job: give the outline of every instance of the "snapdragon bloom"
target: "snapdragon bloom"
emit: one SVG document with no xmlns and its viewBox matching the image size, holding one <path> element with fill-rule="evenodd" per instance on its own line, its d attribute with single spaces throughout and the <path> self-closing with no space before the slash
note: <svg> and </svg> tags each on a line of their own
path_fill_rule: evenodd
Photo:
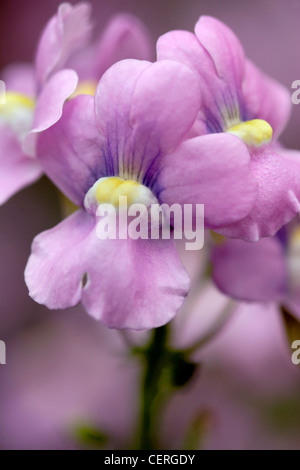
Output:
<svg viewBox="0 0 300 470">
<path fill-rule="evenodd" d="M 263 239 L 256 243 L 248 243 L 241 240 L 225 240 L 213 248 L 212 253 L 213 279 L 220 290 L 236 299 L 260 302 L 276 302 L 284 305 L 300 316 L 300 226 L 293 221 L 281 229 L 276 236 Z"/>
<path fill-rule="evenodd" d="M 168 59 L 177 60 L 190 66 L 197 72 L 203 93 L 203 100 L 193 132 L 197 135 L 202 136 L 211 135 L 218 139 L 221 133 L 226 138 L 233 136 L 243 143 L 249 155 L 250 168 L 257 185 L 257 197 L 252 209 L 243 219 L 227 226 L 219 227 L 217 231 L 229 237 L 240 238 L 249 241 L 256 241 L 262 237 L 274 235 L 285 223 L 289 222 L 300 209 L 300 156 L 299 152 L 281 149 L 275 141 L 286 124 L 290 112 L 291 102 L 290 94 L 285 88 L 258 70 L 252 62 L 245 58 L 243 49 L 238 39 L 228 27 L 216 19 L 204 16 L 200 18 L 195 27 L 195 34 L 185 31 L 171 31 L 158 39 L 158 59 Z M 241 194 L 244 187 L 241 181 Z"/>
<path fill-rule="evenodd" d="M 37 180 L 43 172 L 36 157 L 36 139 L 38 134 L 60 120 L 65 100 L 78 94 L 94 93 L 99 79 L 104 71 L 118 59 L 130 57 L 148 59 L 151 55 L 148 34 L 138 20 L 130 15 L 117 15 L 95 43 L 91 43 L 91 9 L 89 3 L 80 3 L 74 6 L 68 3 L 64 3 L 59 6 L 57 14 L 50 19 L 43 31 L 37 49 L 36 59 L 34 65 L 12 65 L 7 67 L 1 76 L 6 85 L 6 103 L 0 106 L 0 204 L 5 202 L 19 190 Z"/>
<path fill-rule="evenodd" d="M 101 239 L 97 237 L 98 208 L 105 203 L 118 205 L 118 196 L 126 196 L 129 204 L 138 203 L 148 207 L 155 201 L 162 205 L 166 200 L 183 205 L 186 201 L 191 204 L 205 203 L 206 218 L 212 225 L 237 220 L 250 211 L 255 195 L 255 187 L 249 167 L 249 157 L 243 144 L 233 136 L 225 139 L 221 134 L 212 154 L 212 136 L 186 140 L 195 120 L 201 99 L 197 75 L 188 67 L 175 61 L 162 61 L 153 63 L 128 59 L 113 65 L 100 80 L 95 97 L 81 95 L 66 103 L 61 120 L 39 136 L 37 148 L 38 156 L 47 175 L 70 200 L 82 208 L 54 228 L 35 237 L 25 273 L 25 278 L 31 297 L 52 309 L 69 307 L 81 302 L 89 314 L 112 328 L 147 329 L 165 324 L 174 316 L 188 292 L 189 279 L 180 262 L 172 239 Z M 239 182 L 247 180 L 247 185 L 242 197 L 236 199 L 240 191 Z M 184 172 L 178 170 L 177 165 L 185 158 Z M 221 162 L 215 170 L 216 162 Z"/>
</svg>

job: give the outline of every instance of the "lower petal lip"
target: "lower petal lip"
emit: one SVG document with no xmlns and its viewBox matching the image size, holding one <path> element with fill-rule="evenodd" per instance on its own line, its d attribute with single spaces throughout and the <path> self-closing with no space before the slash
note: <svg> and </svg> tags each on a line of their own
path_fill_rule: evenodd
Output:
<svg viewBox="0 0 300 470">
<path fill-rule="evenodd" d="M 57 226 L 37 236 L 32 247 L 32 252 L 25 270 L 25 279 L 31 295 L 36 301 L 54 309 L 71 307 L 81 301 L 88 313 L 111 328 L 129 328 L 139 330 L 161 326 L 170 320 L 181 306 L 189 288 L 189 278 L 178 257 L 173 240 L 100 240 L 95 236 L 95 219 L 81 209 Z M 84 278 L 87 282 L 83 283 Z"/>
</svg>

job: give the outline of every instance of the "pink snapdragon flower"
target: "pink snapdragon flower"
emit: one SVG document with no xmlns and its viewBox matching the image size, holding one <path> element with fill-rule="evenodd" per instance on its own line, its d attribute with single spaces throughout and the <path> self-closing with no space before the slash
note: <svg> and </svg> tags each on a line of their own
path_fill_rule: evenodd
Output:
<svg viewBox="0 0 300 470">
<path fill-rule="evenodd" d="M 102 203 L 116 204 L 117 196 L 125 196 L 129 201 L 149 207 L 154 202 L 161 204 L 167 200 L 177 204 L 205 202 L 206 218 L 212 224 L 237 220 L 251 209 L 255 195 L 255 186 L 249 167 L 249 156 L 242 142 L 234 137 L 220 135 L 216 145 L 211 136 L 185 140 L 194 123 L 201 99 L 197 75 L 188 66 L 169 60 L 153 63 L 128 59 L 115 64 L 102 76 L 95 96 L 79 96 L 67 103 L 61 120 L 39 136 L 38 155 L 45 172 L 64 194 L 82 208 L 54 228 L 37 236 L 33 243 L 32 250 L 25 272 L 25 277 L 31 296 L 38 302 L 53 308 L 66 308 L 81 302 L 89 313 L 110 327 L 119 328 L 146 329 L 160 326 L 171 319 L 182 304 L 189 287 L 189 279 L 179 260 L 173 240 L 159 239 L 98 239 L 97 234 L 97 211 Z M 240 198 L 239 182 L 246 180 L 248 185 Z M 184 172 L 177 170 L 183 157 L 186 162 Z M 215 171 L 216 161 L 221 163 Z"/>
<path fill-rule="evenodd" d="M 121 58 L 131 57 L 141 59 L 148 59 L 151 55 L 151 47 L 147 32 L 137 19 L 129 15 L 118 15 L 111 22 L 95 44 L 90 42 L 92 27 L 90 18 L 91 10 L 89 3 L 80 3 L 74 6 L 68 3 L 64 3 L 59 6 L 57 14 L 50 19 L 41 36 L 38 46 L 34 65 L 9 65 L 3 72 L 2 77 L 6 85 L 6 103 L 0 106 L 0 205 L 19 190 L 37 180 L 42 175 L 42 170 L 36 158 L 36 139 L 38 134 L 52 125 L 60 119 L 65 101 L 76 94 L 94 93 L 98 81 L 105 69 Z"/>
<path fill-rule="evenodd" d="M 224 139 L 234 137 L 243 143 L 249 155 L 250 168 L 257 185 L 257 197 L 252 209 L 242 220 L 217 228 L 219 232 L 229 237 L 240 238 L 249 241 L 256 241 L 262 237 L 273 235 L 299 211 L 300 183 L 299 174 L 300 156 L 299 152 L 280 149 L 276 140 L 286 123 L 291 109 L 291 98 L 289 92 L 281 85 L 258 70 L 252 62 L 245 58 L 243 49 L 238 39 L 228 27 L 214 18 L 204 16 L 196 23 L 195 34 L 185 31 L 172 31 L 159 38 L 157 46 L 159 60 L 164 59 L 177 60 L 192 67 L 198 74 L 203 94 L 203 99 L 193 131 L 195 135 L 205 137 L 209 134 L 217 140 L 222 134 Z M 241 182 L 241 193 L 245 185 Z"/>
</svg>

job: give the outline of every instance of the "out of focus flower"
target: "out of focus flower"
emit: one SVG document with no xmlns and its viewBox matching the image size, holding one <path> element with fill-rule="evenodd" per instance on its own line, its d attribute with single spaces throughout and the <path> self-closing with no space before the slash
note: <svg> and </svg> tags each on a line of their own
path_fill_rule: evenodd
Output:
<svg viewBox="0 0 300 470">
<path fill-rule="evenodd" d="M 218 20 L 204 16 L 196 23 L 195 34 L 185 31 L 173 31 L 166 34 L 158 40 L 158 59 L 170 59 L 177 60 L 190 66 L 198 73 L 203 94 L 203 99 L 193 131 L 200 139 L 209 135 L 215 138 L 216 146 L 221 135 L 224 140 L 234 138 L 243 142 L 249 156 L 249 164 L 257 186 L 257 197 L 251 211 L 241 220 L 223 227 L 219 226 L 217 231 L 227 236 L 255 242 L 262 237 L 274 235 L 280 227 L 292 219 L 299 210 L 300 185 L 299 176 L 300 156 L 299 152 L 280 149 L 275 140 L 285 125 L 291 108 L 291 100 L 289 92 L 280 85 L 257 69 L 245 56 L 240 42 L 230 29 Z M 239 188 L 241 198 L 247 184 L 240 179 Z M 212 142 L 212 155 L 214 151 Z"/>
<path fill-rule="evenodd" d="M 297 223 L 291 222 L 274 237 L 263 239 L 256 243 L 248 243 L 241 240 L 225 240 L 213 248 L 212 255 L 213 279 L 220 290 L 234 298 L 242 300 L 255 301 L 273 301 L 289 306 L 300 314 L 300 229 Z"/>
<path fill-rule="evenodd" d="M 0 203 L 3 203 L 16 192 L 39 178 L 42 170 L 36 158 L 36 139 L 38 134 L 58 121 L 62 114 L 64 102 L 70 97 L 85 93 L 94 94 L 98 81 L 105 69 L 121 58 L 131 57 L 135 58 L 148 59 L 151 54 L 149 36 L 138 20 L 129 15 L 119 15 L 114 18 L 95 45 L 91 45 L 90 40 L 91 33 L 90 6 L 86 3 L 80 3 L 74 6 L 68 3 L 64 3 L 59 6 L 57 14 L 50 19 L 41 36 L 34 65 L 12 65 L 3 70 L 3 78 L 6 85 L 6 103 L 0 106 Z M 83 49 L 83 55 L 79 54 Z"/>
<path fill-rule="evenodd" d="M 160 428 L 163 448 L 173 449 L 181 448 L 184 444 L 186 449 L 232 449 L 236 450 L 249 449 L 299 449 L 300 416 L 299 399 L 299 370 L 291 361 L 291 351 L 286 340 L 280 314 L 275 305 L 257 304 L 238 304 L 235 312 L 224 331 L 193 356 L 194 360 L 202 364 L 200 371 L 184 389 L 179 389 L 168 402 L 163 418 L 163 424 Z M 194 338 L 201 324 L 215 312 L 215 305 L 223 305 L 216 289 L 210 288 L 204 302 L 200 294 L 198 302 L 182 321 L 190 323 L 189 329 Z M 179 330 L 177 336 L 183 336 Z M 190 340 L 186 336 L 185 343 Z"/>
<path fill-rule="evenodd" d="M 60 118 L 64 101 L 75 91 L 78 81 L 76 73 L 68 69 L 57 72 L 62 50 L 62 45 L 66 43 L 63 56 L 70 53 L 76 40 L 86 41 L 90 32 L 89 15 L 89 7 L 85 4 L 74 7 L 68 4 L 61 4 L 57 14 L 50 20 L 51 32 L 47 25 L 41 40 L 40 51 L 37 55 L 35 66 L 19 65 L 10 66 L 2 73 L 6 86 L 6 103 L 0 107 L 0 158 L 1 166 L 0 203 L 4 202 L 16 192 L 40 177 L 42 171 L 38 162 L 34 157 L 35 136 L 29 134 L 32 128 L 35 127 L 35 133 L 51 126 Z M 73 28 L 76 23 L 76 30 Z"/>
<path fill-rule="evenodd" d="M 206 216 L 208 220 L 235 220 L 248 211 L 253 201 L 252 177 L 248 169 L 247 153 L 243 144 L 232 136 L 228 140 L 221 137 L 212 155 L 211 135 L 200 140 L 183 141 L 193 124 L 199 107 L 200 97 L 197 76 L 189 67 L 174 61 L 161 61 L 153 64 L 145 61 L 126 60 L 117 63 L 108 70 L 100 81 L 94 101 L 91 96 L 80 96 L 66 104 L 64 114 L 59 123 L 41 135 L 38 144 L 38 154 L 46 174 L 70 199 L 82 209 L 53 229 L 38 236 L 33 243 L 32 252 L 26 270 L 26 281 L 32 297 L 50 308 L 66 308 L 81 301 L 89 313 L 110 327 L 141 329 L 156 327 L 169 321 L 181 305 L 188 290 L 188 278 L 179 260 L 172 240 L 114 239 L 99 240 L 96 233 L 97 209 L 103 203 L 114 203 L 118 208 L 119 196 L 127 197 L 129 205 L 139 202 L 148 208 L 152 203 L 195 203 L 206 200 Z M 249 182 L 242 198 L 237 199 L 236 185 L 240 178 Z M 176 164 L 184 157 L 187 162 L 184 173 L 177 171 Z M 222 189 L 220 195 L 212 183 L 214 180 Z M 218 157 L 222 163 L 215 173 L 215 165 Z M 227 150 L 233 146 L 236 152 L 230 154 Z M 198 176 L 203 178 L 201 186 Z"/>
</svg>

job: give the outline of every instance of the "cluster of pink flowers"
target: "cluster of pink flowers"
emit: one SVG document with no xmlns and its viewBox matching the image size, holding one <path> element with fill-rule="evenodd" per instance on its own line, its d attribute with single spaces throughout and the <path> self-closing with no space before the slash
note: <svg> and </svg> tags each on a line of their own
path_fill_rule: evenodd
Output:
<svg viewBox="0 0 300 470">
<path fill-rule="evenodd" d="M 156 239 L 99 240 L 96 232 L 98 206 L 120 186 L 130 198 L 134 187 L 135 200 L 149 203 L 156 200 L 159 204 L 204 204 L 205 228 L 220 234 L 221 243 L 212 250 L 213 278 L 220 289 L 232 297 L 249 300 L 272 300 L 288 303 L 297 297 L 297 286 L 292 286 L 288 272 L 297 268 L 288 264 L 287 238 L 281 233 L 295 231 L 292 220 L 300 211 L 300 152 L 284 149 L 278 139 L 288 119 L 291 106 L 290 93 L 281 85 L 261 72 L 245 56 L 239 40 L 227 26 L 213 17 L 201 17 L 195 27 L 195 32 L 171 31 L 157 39 L 157 59 L 152 63 L 152 45 L 145 27 L 131 15 L 116 16 L 96 42 L 91 41 L 90 6 L 84 3 L 73 6 L 64 2 L 42 32 L 33 66 L 10 66 L 2 73 L 7 89 L 6 104 L 0 110 L 0 203 L 4 202 L 16 192 L 46 174 L 61 192 L 77 206 L 77 210 L 55 227 L 35 237 L 25 273 L 25 279 L 31 298 L 51 309 L 63 309 L 82 303 L 89 314 L 111 328 L 149 329 L 163 325 L 172 319 L 188 294 L 190 281 L 177 253 L 174 240 Z"/>
</svg>

